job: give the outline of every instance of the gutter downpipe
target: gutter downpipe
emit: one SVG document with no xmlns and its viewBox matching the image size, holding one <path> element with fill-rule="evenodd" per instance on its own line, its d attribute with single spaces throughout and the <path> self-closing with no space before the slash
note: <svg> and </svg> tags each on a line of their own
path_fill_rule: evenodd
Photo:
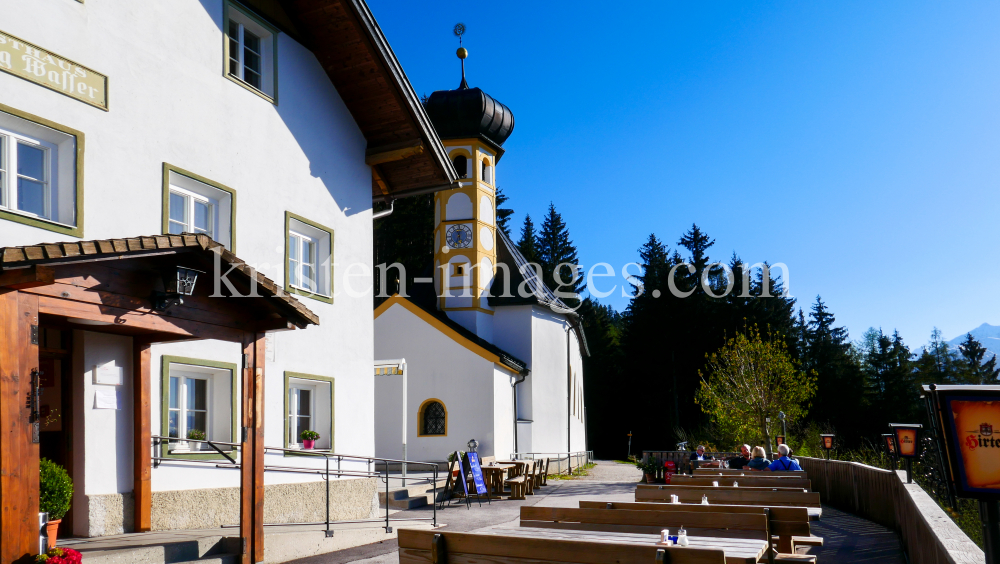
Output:
<svg viewBox="0 0 1000 564">
<path fill-rule="evenodd" d="M 513 404 L 512 404 L 514 432 L 514 455 L 516 456 L 518 449 L 518 429 L 517 425 L 518 419 L 516 386 L 524 381 L 527 376 L 527 371 L 524 373 L 519 375 L 520 379 L 516 376 L 512 377 L 511 381 L 512 385 L 512 396 Z"/>
<path fill-rule="evenodd" d="M 568 461 L 567 466 L 568 470 L 567 475 L 572 476 L 572 458 L 571 435 L 572 384 L 571 352 L 570 339 L 570 333 L 573 327 L 569 325 L 566 330 L 567 376 L 567 453 Z"/>
<path fill-rule="evenodd" d="M 389 199 L 388 201 L 390 205 L 389 209 L 374 213 L 372 217 L 372 221 L 391 215 L 394 210 L 394 199 Z"/>
</svg>

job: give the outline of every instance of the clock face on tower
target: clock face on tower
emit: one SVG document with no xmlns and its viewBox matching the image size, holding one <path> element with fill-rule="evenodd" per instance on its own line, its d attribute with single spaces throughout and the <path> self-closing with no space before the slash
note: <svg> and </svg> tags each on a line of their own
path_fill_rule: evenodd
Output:
<svg viewBox="0 0 1000 564">
<path fill-rule="evenodd" d="M 450 248 L 469 248 L 472 244 L 472 229 L 467 225 L 460 224 L 449 226 L 446 232 L 446 242 Z"/>
</svg>

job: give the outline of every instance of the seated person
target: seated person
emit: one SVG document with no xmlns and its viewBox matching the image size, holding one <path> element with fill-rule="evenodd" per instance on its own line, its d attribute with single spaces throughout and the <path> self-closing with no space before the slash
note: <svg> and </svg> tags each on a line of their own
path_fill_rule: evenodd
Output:
<svg viewBox="0 0 1000 564">
<path fill-rule="evenodd" d="M 740 448 L 740 456 L 732 458 L 728 462 L 728 467 L 731 469 L 742 469 L 749 463 L 751 451 L 749 445 L 744 444 Z"/>
<path fill-rule="evenodd" d="M 768 470 L 771 471 L 801 471 L 802 469 L 798 462 L 790 458 L 789 455 L 791 451 L 787 445 L 783 444 L 778 447 L 779 454 L 782 456 L 769 465 Z"/>
<path fill-rule="evenodd" d="M 690 455 L 690 461 L 706 461 L 715 460 L 715 458 L 710 456 L 705 456 L 705 447 L 702 445 L 698 445 L 696 451 Z"/>
<path fill-rule="evenodd" d="M 747 463 L 745 467 L 756 471 L 761 471 L 767 469 L 771 463 L 766 457 L 764 449 L 759 446 L 753 447 L 752 456 L 753 458 Z"/>
</svg>

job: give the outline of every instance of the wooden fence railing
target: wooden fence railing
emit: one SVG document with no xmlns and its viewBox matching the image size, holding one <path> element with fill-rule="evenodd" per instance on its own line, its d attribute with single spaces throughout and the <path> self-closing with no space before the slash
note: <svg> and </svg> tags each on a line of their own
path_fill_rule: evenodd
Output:
<svg viewBox="0 0 1000 564">
<path fill-rule="evenodd" d="M 895 472 L 852 462 L 800 457 L 797 459 L 812 481 L 813 490 L 819 492 L 823 503 L 877 523 L 899 533 L 911 564 L 984 564 L 986 555 L 947 515 L 933 499 L 916 484 L 905 484 L 905 472 Z"/>
<path fill-rule="evenodd" d="M 658 469 L 655 477 L 661 480 L 664 476 L 664 470 L 663 466 L 666 461 L 675 461 L 677 472 L 689 474 L 692 473 L 692 467 L 690 461 L 691 451 L 645 451 L 644 449 L 642 459 L 644 462 L 652 458 L 658 462 Z M 705 456 L 722 460 L 738 456 L 738 453 L 726 452 L 706 452 Z"/>
</svg>

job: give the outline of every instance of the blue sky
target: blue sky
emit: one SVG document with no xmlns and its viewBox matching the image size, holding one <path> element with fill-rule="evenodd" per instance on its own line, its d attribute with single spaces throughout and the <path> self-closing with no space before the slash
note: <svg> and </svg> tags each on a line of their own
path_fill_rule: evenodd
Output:
<svg viewBox="0 0 1000 564">
<path fill-rule="evenodd" d="M 637 248 L 654 232 L 672 247 L 694 221 L 716 240 L 712 258 L 727 260 L 734 250 L 746 261 L 784 262 L 790 269 L 790 292 L 806 307 L 819 293 L 855 340 L 870 326 L 899 330 L 911 348 L 924 344 L 936 325 L 948 340 L 985 322 L 1000 325 L 999 260 L 1000 150 L 1000 2 L 648 2 L 597 3 L 531 2 L 410 2 L 371 0 L 370 6 L 418 94 L 456 88 L 460 79 L 453 24 L 466 23 L 467 79 L 513 109 L 517 124 L 495 173 L 514 210 L 518 230 L 526 212 L 540 220 L 551 200 L 565 217 L 585 267 L 600 261 L 620 266 L 637 259 Z M 622 310 L 629 301 L 617 292 L 604 300 Z"/>
</svg>

